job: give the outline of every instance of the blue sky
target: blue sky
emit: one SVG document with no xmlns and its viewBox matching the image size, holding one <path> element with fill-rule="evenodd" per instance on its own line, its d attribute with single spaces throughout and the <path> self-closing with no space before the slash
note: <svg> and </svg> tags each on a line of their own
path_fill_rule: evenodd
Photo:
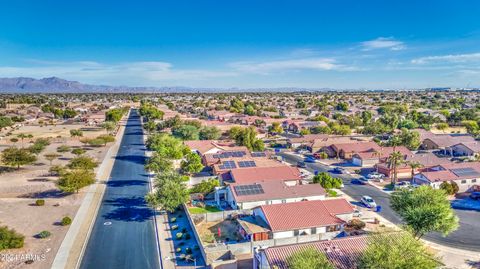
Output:
<svg viewBox="0 0 480 269">
<path fill-rule="evenodd" d="M 89 83 L 115 85 L 150 86 L 237 87 L 248 88 L 254 87 L 363 88 L 391 88 L 447 86 L 464 87 L 480 87 L 480 1 L 384 1 L 369 0 L 335 1 L 278 1 L 256 0 L 228 1 L 223 0 L 169 1 L 68 1 L 16 1 L 0 1 L 0 77 L 24 76 L 37 78 L 53 76 Z"/>
</svg>

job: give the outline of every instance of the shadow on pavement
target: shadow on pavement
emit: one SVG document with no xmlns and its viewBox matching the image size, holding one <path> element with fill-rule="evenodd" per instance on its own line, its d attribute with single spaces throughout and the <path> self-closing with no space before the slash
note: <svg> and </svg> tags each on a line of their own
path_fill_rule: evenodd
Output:
<svg viewBox="0 0 480 269">
<path fill-rule="evenodd" d="M 125 155 L 123 156 L 116 156 L 115 159 L 117 160 L 130 162 L 138 164 L 145 164 L 146 160 L 146 158 L 145 156 L 135 155 Z"/>
</svg>

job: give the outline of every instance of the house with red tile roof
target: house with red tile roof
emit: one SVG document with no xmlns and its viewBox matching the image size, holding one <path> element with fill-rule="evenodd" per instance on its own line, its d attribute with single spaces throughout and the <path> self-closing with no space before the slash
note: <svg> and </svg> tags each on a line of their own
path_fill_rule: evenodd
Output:
<svg viewBox="0 0 480 269">
<path fill-rule="evenodd" d="M 480 162 L 465 162 L 463 163 L 448 163 L 423 169 L 413 177 L 413 183 L 421 185 L 429 185 L 434 188 L 438 189 L 443 182 L 455 182 L 459 188 L 459 192 L 466 192 L 478 188 L 480 185 Z"/>
<path fill-rule="evenodd" d="M 224 176 L 222 182 L 227 185 L 221 188 L 217 188 L 215 195 L 215 199 L 218 205 L 235 209 L 251 209 L 257 206 L 273 204 L 295 202 L 305 200 L 321 200 L 325 199 L 326 191 L 318 184 L 308 184 L 302 180 L 301 174 L 298 168 L 283 165 L 272 167 L 254 167 L 229 170 L 227 181 Z"/>
<path fill-rule="evenodd" d="M 376 152 L 374 151 L 380 152 L 381 148 L 378 144 L 372 141 L 354 141 L 356 142 L 346 143 L 336 143 L 331 146 L 332 149 L 338 158 L 344 159 L 351 160 L 354 154 L 362 152 Z"/>
<path fill-rule="evenodd" d="M 354 207 L 345 199 L 331 199 L 327 200 L 298 201 L 298 202 L 263 205 L 254 209 L 253 214 L 260 217 L 267 225 L 270 232 L 270 239 L 275 239 L 288 238 L 305 235 L 321 234 L 321 239 L 332 239 L 339 235 L 343 230 L 345 223 L 353 218 Z"/>
<path fill-rule="evenodd" d="M 309 248 L 313 248 L 325 254 L 329 261 L 338 269 L 348 269 L 357 268 L 359 260 L 368 243 L 366 236 L 353 236 L 349 237 L 339 238 L 326 241 L 319 241 L 266 248 L 256 248 L 253 259 L 253 268 L 265 268 L 288 269 L 287 258 L 297 252 Z"/>
<path fill-rule="evenodd" d="M 184 144 L 189 147 L 192 151 L 194 151 L 200 155 L 217 153 L 218 151 L 225 150 L 230 148 L 235 147 L 235 143 L 232 141 L 228 141 L 208 140 L 191 140 L 187 141 L 184 141 Z"/>
<path fill-rule="evenodd" d="M 352 157 L 351 162 L 355 165 L 362 167 L 372 167 L 382 161 L 386 161 L 390 155 L 393 151 L 400 152 L 405 158 L 408 156 L 413 154 L 409 149 L 403 146 L 398 146 L 396 147 L 380 147 L 379 149 L 373 148 L 366 151 L 354 153 Z"/>
<path fill-rule="evenodd" d="M 397 179 L 412 179 L 413 175 L 418 173 L 419 170 L 431 167 L 442 164 L 446 164 L 451 163 L 448 158 L 441 158 L 437 157 L 434 153 L 430 152 L 422 152 L 414 154 L 407 155 L 403 163 L 400 164 L 397 168 Z M 386 160 L 382 160 L 381 162 L 375 165 L 376 171 L 384 175 L 390 179 L 393 175 L 393 168 L 388 167 Z M 416 163 L 421 164 L 419 168 L 412 169 L 410 163 Z"/>
</svg>

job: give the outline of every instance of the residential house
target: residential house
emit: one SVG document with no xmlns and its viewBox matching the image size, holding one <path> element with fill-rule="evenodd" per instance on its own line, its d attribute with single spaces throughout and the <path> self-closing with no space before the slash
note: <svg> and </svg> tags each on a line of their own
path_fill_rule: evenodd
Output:
<svg viewBox="0 0 480 269">
<path fill-rule="evenodd" d="M 269 239 L 280 239 L 306 235 L 321 234 L 321 240 L 331 239 L 336 237 L 343 232 L 344 224 L 353 218 L 354 207 L 345 199 L 331 199 L 327 200 L 316 200 L 287 203 L 264 205 L 258 207 L 253 210 L 253 215 L 261 218 L 267 226 L 269 230 Z"/>
<path fill-rule="evenodd" d="M 441 158 L 437 157 L 434 153 L 428 152 L 422 152 L 414 154 L 407 155 L 405 159 L 397 168 L 397 179 L 411 179 L 419 170 L 438 165 L 443 164 L 451 163 L 447 158 Z M 384 175 L 390 179 L 393 175 L 394 169 L 387 164 L 386 159 L 375 165 L 376 171 Z M 412 170 L 411 163 L 417 163 L 421 166 Z"/>
<path fill-rule="evenodd" d="M 400 152 L 405 158 L 413 153 L 407 148 L 403 146 L 398 146 L 396 147 L 388 147 L 372 148 L 366 151 L 354 153 L 351 160 L 354 165 L 362 167 L 372 167 L 379 163 L 383 160 L 386 161 L 390 155 L 392 153 L 395 151 Z"/>
<path fill-rule="evenodd" d="M 381 148 L 378 144 L 372 141 L 354 141 L 356 142 L 342 143 L 336 143 L 331 145 L 331 147 L 337 158 L 345 159 L 347 160 L 351 160 L 354 154 L 362 152 L 380 152 Z"/>
<path fill-rule="evenodd" d="M 200 155 L 211 154 L 216 153 L 223 150 L 227 150 L 235 146 L 235 144 L 233 141 L 229 141 L 207 140 L 190 140 L 188 141 L 184 141 L 184 144 L 190 148 L 193 151 Z"/>
<path fill-rule="evenodd" d="M 480 184 L 480 162 L 466 162 L 464 163 L 448 163 L 426 168 L 422 169 L 418 174 L 414 175 L 412 182 L 421 185 L 429 185 L 434 188 L 438 189 L 443 182 L 455 182 L 459 188 L 459 192 L 466 192 L 477 188 Z"/>
<path fill-rule="evenodd" d="M 472 155 L 478 151 L 479 147 L 474 137 L 467 135 L 441 134 L 434 134 L 430 132 L 426 131 L 420 131 L 420 138 L 422 142 L 419 149 L 429 150 L 440 149 L 445 155 L 456 156 L 463 156 L 471 154 Z M 467 148 L 472 147 L 469 149 Z"/>
<path fill-rule="evenodd" d="M 273 167 L 256 167 L 233 169 L 228 172 L 228 177 L 224 176 L 222 182 L 227 185 L 216 189 L 215 195 L 215 199 L 218 205 L 225 206 L 236 209 L 249 209 L 261 205 L 283 203 L 305 200 L 317 200 L 325 198 L 325 191 L 319 184 L 308 184 L 304 181 L 298 168 L 284 165 Z"/>
<path fill-rule="evenodd" d="M 350 236 L 352 237 L 337 238 L 332 240 L 312 242 L 265 248 L 256 248 L 253 259 L 253 268 L 258 269 L 288 269 L 289 267 L 287 261 L 288 257 L 297 252 L 309 248 L 313 248 L 326 255 L 327 259 L 338 269 L 348 269 L 357 268 L 359 260 L 363 251 L 366 249 L 368 241 L 366 236 Z"/>
</svg>

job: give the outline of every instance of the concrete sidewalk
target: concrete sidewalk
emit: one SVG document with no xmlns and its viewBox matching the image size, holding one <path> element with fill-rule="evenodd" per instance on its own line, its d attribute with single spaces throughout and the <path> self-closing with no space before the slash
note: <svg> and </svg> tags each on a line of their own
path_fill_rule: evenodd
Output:
<svg viewBox="0 0 480 269">
<path fill-rule="evenodd" d="M 53 269 L 78 268 L 90 233 L 106 188 L 105 182 L 108 181 L 125 129 L 126 121 L 130 113 L 128 113 L 119 123 L 120 126 L 116 135 L 116 141 L 109 149 L 104 159 L 96 172 L 97 176 L 97 181 L 88 187 L 83 201 L 73 220 L 73 221 L 57 253 L 51 268 Z"/>
</svg>

